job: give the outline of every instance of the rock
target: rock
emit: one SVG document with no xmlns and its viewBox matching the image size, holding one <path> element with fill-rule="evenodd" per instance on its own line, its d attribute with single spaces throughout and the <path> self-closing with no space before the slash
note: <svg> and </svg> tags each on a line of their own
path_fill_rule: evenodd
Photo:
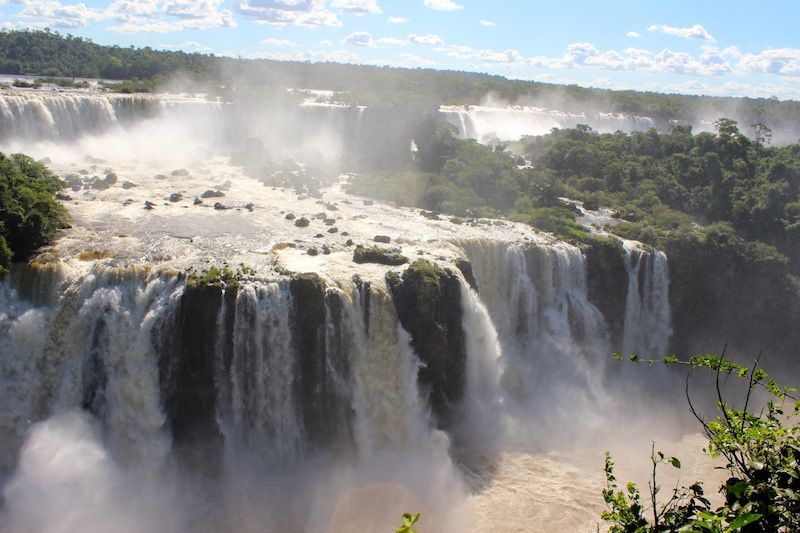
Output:
<svg viewBox="0 0 800 533">
<path fill-rule="evenodd" d="M 124 206 L 128 206 L 134 203 L 134 200 L 132 199 L 126 199 L 123 203 L 122 205 Z"/>
<path fill-rule="evenodd" d="M 326 218 L 324 219 L 323 220 L 324 224 L 330 226 L 334 225 L 336 223 L 336 219 Z"/>
<path fill-rule="evenodd" d="M 183 197 L 181 193 L 172 193 L 169 198 L 169 201 L 175 203 L 173 202 L 177 202 L 182 201 Z"/>
<path fill-rule="evenodd" d="M 89 173 L 89 171 L 85 169 L 81 169 L 77 172 L 80 174 L 84 175 L 88 175 Z"/>
<path fill-rule="evenodd" d="M 318 251 L 315 247 L 312 247 L 307 250 L 307 254 L 311 256 L 317 256 L 319 252 Z"/>
<path fill-rule="evenodd" d="M 175 170 L 171 172 L 172 177 L 173 176 L 180 177 L 186 177 L 190 175 L 188 170 L 184 168 L 176 170 Z"/>
<path fill-rule="evenodd" d="M 326 255 L 330 255 L 331 251 L 330 247 L 327 245 L 323 245 L 323 254 Z"/>
<path fill-rule="evenodd" d="M 253 212 L 255 207 L 253 203 L 248 203 L 243 207 L 246 207 L 244 208 L 250 212 Z"/>
<path fill-rule="evenodd" d="M 314 235 L 314 238 L 323 238 L 324 236 L 323 234 L 319 233 Z"/>
<path fill-rule="evenodd" d="M 363 205 L 366 206 L 370 206 L 374 205 L 374 201 L 370 200 L 363 200 Z"/>
<path fill-rule="evenodd" d="M 332 211 L 337 211 L 338 209 L 338 207 L 334 204 L 332 203 L 328 203 L 324 205 L 326 209 Z"/>
<path fill-rule="evenodd" d="M 226 210 L 230 208 L 226 206 L 220 203 L 221 202 L 216 202 L 213 207 L 214 207 L 215 210 Z"/>
<path fill-rule="evenodd" d="M 352 246 L 354 243 L 355 242 L 351 239 L 348 239 L 346 242 L 346 246 Z"/>
<path fill-rule="evenodd" d="M 411 337 L 411 345 L 423 364 L 420 368 L 418 376 L 422 389 L 428 391 L 428 402 L 432 409 L 438 427 L 445 429 L 452 424 L 456 409 L 463 396 L 466 377 L 466 342 L 462 324 L 461 301 L 461 284 L 456 274 L 426 260 L 417 260 L 406 269 L 401 276 L 394 272 L 388 272 L 386 279 L 401 324 Z"/>
<path fill-rule="evenodd" d="M 110 184 L 114 184 L 118 181 L 118 177 L 117 174 L 112 171 L 108 171 L 105 177 L 105 181 Z"/>
<path fill-rule="evenodd" d="M 327 218 L 327 214 L 325 212 L 321 212 L 314 215 L 314 218 L 320 220 L 324 220 Z"/>
<path fill-rule="evenodd" d="M 327 230 L 327 231 L 329 234 L 333 234 L 338 233 L 338 229 L 336 227 L 332 227 Z"/>
<path fill-rule="evenodd" d="M 133 188 L 138 187 L 138 183 L 137 185 L 136 183 L 129 181 L 126 180 L 121 183 L 121 187 L 126 190 Z"/>
<path fill-rule="evenodd" d="M 62 192 L 57 192 L 55 195 L 56 199 L 63 201 L 71 201 L 72 199 L 70 196 Z"/>
<path fill-rule="evenodd" d="M 340 235 L 345 236 L 349 236 L 349 232 L 345 231 L 344 231 L 340 233 L 342 234 Z"/>
<path fill-rule="evenodd" d="M 430 211 L 422 210 L 421 209 L 420 214 L 424 217 L 431 220 L 441 220 L 441 218 L 436 212 Z"/>
<path fill-rule="evenodd" d="M 451 223 L 455 224 L 460 225 L 464 223 L 464 219 L 457 217 L 452 217 L 450 220 Z"/>
<path fill-rule="evenodd" d="M 149 201 L 145 201 L 145 204 L 144 209 L 149 210 L 153 210 L 155 206 L 155 205 L 153 202 Z"/>
<path fill-rule="evenodd" d="M 400 253 L 400 249 L 389 249 L 376 246 L 370 247 L 365 247 L 358 245 L 355 250 L 353 257 L 353 261 L 359 264 L 368 263 L 373 263 L 391 266 L 398 266 L 409 262 L 408 258 Z"/>
<path fill-rule="evenodd" d="M 381 235 L 377 235 L 372 239 L 376 242 L 382 243 L 386 243 L 387 244 L 391 242 L 391 238 L 389 236 Z"/>
<path fill-rule="evenodd" d="M 199 205 L 203 204 L 203 200 L 197 197 L 195 197 L 193 203 L 193 205 Z"/>
<path fill-rule="evenodd" d="M 473 290 L 478 291 L 478 285 L 475 277 L 473 271 L 471 262 L 467 260 L 462 258 L 457 258 L 455 262 L 456 267 L 460 270 L 464 277 L 467 282 Z"/>
<path fill-rule="evenodd" d="M 226 195 L 221 191 L 208 189 L 201 194 L 201 198 L 214 198 L 223 197 Z"/>
<path fill-rule="evenodd" d="M 116 176 L 107 176 L 103 179 L 96 179 L 92 182 L 91 187 L 92 189 L 101 190 L 106 190 L 112 186 L 116 181 Z"/>
<path fill-rule="evenodd" d="M 307 218 L 303 217 L 302 217 L 298 219 L 296 219 L 294 225 L 297 227 L 308 227 L 310 223 L 310 222 Z"/>
<path fill-rule="evenodd" d="M 286 220 L 294 220 L 296 217 L 296 215 L 292 213 L 287 213 L 285 217 Z"/>
</svg>

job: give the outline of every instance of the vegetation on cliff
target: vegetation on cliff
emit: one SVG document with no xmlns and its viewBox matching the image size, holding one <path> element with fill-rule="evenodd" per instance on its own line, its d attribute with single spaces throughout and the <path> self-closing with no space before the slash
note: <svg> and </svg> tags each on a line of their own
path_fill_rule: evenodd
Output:
<svg viewBox="0 0 800 533">
<path fill-rule="evenodd" d="M 59 230 L 68 226 L 68 216 L 66 210 L 55 198 L 55 193 L 64 186 L 63 182 L 51 173 L 45 166 L 22 154 L 5 155 L 0 152 L 0 275 L 6 273 L 12 261 L 25 261 L 40 247 L 50 242 Z"/>
<path fill-rule="evenodd" d="M 718 488 L 725 501 L 715 508 L 705 496 L 702 480 L 687 486 L 678 486 L 665 495 L 661 494 L 657 476 L 660 464 L 681 468 L 680 460 L 655 451 L 655 444 L 651 454 L 652 469 L 647 496 L 644 502 L 636 484 L 627 483 L 624 490 L 620 488 L 614 474 L 614 463 L 606 453 L 605 469 L 607 485 L 602 494 L 608 509 L 602 513 L 603 520 L 610 523 L 610 533 L 651 533 L 676 531 L 718 533 L 756 533 L 797 531 L 800 527 L 800 426 L 783 411 L 787 405 L 791 415 L 796 417 L 800 411 L 800 402 L 794 395 L 796 390 L 778 386 L 758 365 L 758 359 L 751 368 L 743 367 L 720 356 L 702 355 L 683 362 L 670 355 L 662 361 L 646 361 L 650 364 L 687 365 L 690 374 L 694 369 L 710 369 L 714 375 L 718 414 L 713 420 L 707 420 L 700 416 L 692 403 L 688 375 L 686 390 L 690 410 L 699 422 L 708 441 L 707 451 L 712 457 L 724 459 L 729 478 Z M 729 376 L 737 376 L 746 381 L 746 392 L 740 408 L 726 397 L 720 384 Z M 753 406 L 757 389 L 765 391 L 772 397 L 760 409 Z"/>
</svg>

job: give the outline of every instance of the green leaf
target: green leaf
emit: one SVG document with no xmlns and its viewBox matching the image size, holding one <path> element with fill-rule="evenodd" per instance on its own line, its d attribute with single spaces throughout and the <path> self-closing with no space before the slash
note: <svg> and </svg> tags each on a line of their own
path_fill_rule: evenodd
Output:
<svg viewBox="0 0 800 533">
<path fill-rule="evenodd" d="M 680 469 L 681 467 L 681 463 L 679 459 L 675 457 L 671 457 L 669 460 L 673 467 Z"/>
<path fill-rule="evenodd" d="M 743 512 L 729 525 L 730 529 L 735 531 L 740 529 L 758 520 L 762 517 L 762 514 L 755 513 Z"/>
</svg>

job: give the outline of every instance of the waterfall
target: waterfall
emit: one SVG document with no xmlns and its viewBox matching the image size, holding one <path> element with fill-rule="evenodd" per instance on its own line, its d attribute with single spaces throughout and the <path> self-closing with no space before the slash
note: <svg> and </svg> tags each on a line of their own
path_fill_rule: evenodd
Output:
<svg viewBox="0 0 800 533">
<path fill-rule="evenodd" d="M 631 241 L 624 241 L 625 265 L 628 276 L 628 286 L 625 311 L 622 349 L 625 354 L 636 353 L 645 356 L 658 358 L 666 354 L 672 332 L 668 290 L 669 286 L 669 274 L 666 254 L 656 250 L 645 250 L 638 243 Z"/>
<path fill-rule="evenodd" d="M 458 128 L 461 138 L 473 138 L 482 143 L 489 143 L 493 141 L 514 141 L 526 135 L 543 135 L 548 133 L 554 128 L 564 129 L 573 128 L 579 124 L 585 124 L 602 133 L 645 131 L 656 126 L 652 118 L 618 113 L 574 113 L 550 109 L 526 106 L 493 107 L 476 105 L 468 106 L 453 106 L 443 105 L 438 109 L 443 118 Z"/>
<path fill-rule="evenodd" d="M 159 400 L 158 362 L 153 339 L 154 327 L 159 319 L 174 312 L 182 290 L 174 277 L 166 277 L 137 268 L 119 269 L 97 266 L 64 288 L 56 302 L 39 307 L 19 298 L 18 290 L 7 281 L 3 283 L 2 306 L 6 311 L 0 317 L 0 399 L 5 407 L 0 422 L 3 436 L 0 440 L 0 464 L 4 464 L 13 454 L 29 424 L 70 409 L 82 408 L 90 412 L 103 423 L 110 443 L 124 459 L 156 467 L 169 450 L 169 439 L 164 430 L 165 419 Z"/>
<path fill-rule="evenodd" d="M 86 135 L 97 135 L 115 128 L 162 116 L 184 121 L 196 120 L 199 115 L 209 116 L 218 123 L 220 106 L 219 102 L 175 95 L 134 95 L 106 94 L 88 91 L 72 92 L 26 91 L 4 91 L 0 96 L 0 140 L 52 140 L 71 141 Z"/>
<path fill-rule="evenodd" d="M 502 351 L 502 388 L 511 403 L 510 410 L 522 408 L 526 416 L 536 415 L 543 418 L 566 416 L 579 404 L 588 408 L 606 397 L 601 385 L 603 364 L 611 352 L 605 319 L 587 297 L 585 258 L 577 248 L 564 244 L 529 246 L 492 241 L 471 241 L 463 245 L 464 252 L 472 263 L 481 298 L 494 322 Z"/>
</svg>

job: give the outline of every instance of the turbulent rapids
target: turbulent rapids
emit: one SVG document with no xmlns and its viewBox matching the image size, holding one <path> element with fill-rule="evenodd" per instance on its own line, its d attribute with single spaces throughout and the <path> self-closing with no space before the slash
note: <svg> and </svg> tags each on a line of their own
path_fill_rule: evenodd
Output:
<svg viewBox="0 0 800 533">
<path fill-rule="evenodd" d="M 60 197 L 72 214 L 74 225 L 29 265 L 16 268 L 0 288 L 0 481 L 3 485 L 0 528 L 9 531 L 390 531 L 404 511 L 423 512 L 425 531 L 588 530 L 596 523 L 601 466 L 597 455 L 558 455 L 581 440 L 613 441 L 605 422 L 625 412 L 621 395 L 628 387 L 605 370 L 611 351 L 665 354 L 672 334 L 667 256 L 631 241 L 620 244 L 618 263 L 508 220 L 473 219 L 464 223 L 426 218 L 415 210 L 382 204 L 346 194 L 347 175 L 314 179 L 312 167 L 292 162 L 256 177 L 230 162 L 236 148 L 202 125 L 230 119 L 228 105 L 199 98 L 7 91 L 0 94 L 0 147 L 51 159 L 49 166 L 69 184 Z M 324 121 L 329 150 L 345 150 L 360 133 L 363 109 L 345 109 L 347 116 Z M 353 262 L 355 245 L 374 246 L 375 236 L 385 236 L 410 262 L 399 266 Z M 208 275 L 208 269 L 227 267 L 239 274 L 225 279 Z M 591 281 L 600 275 L 617 281 L 599 286 Z"/>
</svg>

